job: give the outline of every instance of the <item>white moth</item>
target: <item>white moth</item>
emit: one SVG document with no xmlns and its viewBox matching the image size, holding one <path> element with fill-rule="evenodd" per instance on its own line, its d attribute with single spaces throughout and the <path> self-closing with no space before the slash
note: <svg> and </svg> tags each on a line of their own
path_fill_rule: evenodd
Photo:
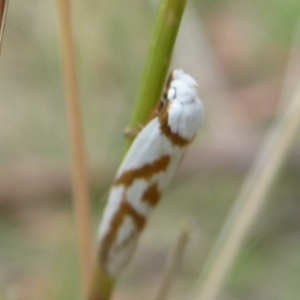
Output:
<svg viewBox="0 0 300 300">
<path fill-rule="evenodd" d="M 181 70 L 175 70 L 169 76 L 164 94 L 152 118 L 138 134 L 122 163 L 115 178 L 104 213 L 100 229 L 100 259 L 104 272 L 114 277 L 122 270 L 131 257 L 136 247 L 138 238 L 152 210 L 158 202 L 162 193 L 168 185 L 170 180 L 183 157 L 189 145 L 194 138 L 204 118 L 204 110 L 202 104 L 197 95 L 195 80 Z"/>
</svg>

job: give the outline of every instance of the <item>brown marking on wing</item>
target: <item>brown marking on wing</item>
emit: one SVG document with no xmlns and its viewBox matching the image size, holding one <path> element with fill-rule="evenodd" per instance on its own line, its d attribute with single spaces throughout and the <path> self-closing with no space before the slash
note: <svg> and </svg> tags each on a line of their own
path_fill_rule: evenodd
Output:
<svg viewBox="0 0 300 300">
<path fill-rule="evenodd" d="M 119 185 L 121 184 L 125 186 L 130 186 L 134 180 L 141 178 L 145 179 L 149 179 L 150 178 L 155 174 L 162 171 L 165 171 L 169 164 L 171 159 L 169 155 L 163 155 L 158 159 L 154 161 L 151 163 L 144 164 L 144 165 L 138 168 L 126 171 L 123 173 L 115 180 L 114 185 Z"/>
<path fill-rule="evenodd" d="M 122 226 L 126 217 L 131 217 L 136 226 L 137 231 L 140 232 L 144 227 L 146 221 L 145 217 L 141 215 L 124 199 L 123 199 L 119 208 L 117 212 L 114 216 L 111 222 L 109 231 L 103 239 L 100 252 L 100 256 L 102 264 L 104 271 L 107 263 L 108 257 L 109 252 L 114 242 L 116 242 L 117 237 L 118 233 Z M 129 238 L 124 241 L 125 245 L 129 240 Z"/>
<path fill-rule="evenodd" d="M 172 131 L 168 123 L 168 106 L 166 106 L 160 113 L 158 116 L 160 124 L 160 128 L 163 134 L 171 141 L 173 145 L 177 146 L 182 147 L 186 146 L 191 143 L 193 139 L 190 140 L 182 137 L 178 134 L 173 132 Z"/>
<path fill-rule="evenodd" d="M 132 218 L 137 228 L 137 231 L 132 231 L 126 239 L 122 243 L 118 245 L 116 250 L 122 249 L 128 245 L 131 241 L 135 239 L 138 234 L 142 231 L 145 225 L 146 221 L 144 217 L 137 213 L 135 209 L 126 201 L 123 201 L 119 210 L 113 220 L 111 224 L 111 230 L 105 239 L 103 243 L 103 250 L 102 261 L 106 261 L 105 257 L 107 257 L 108 252 L 111 247 L 113 243 L 116 239 L 118 231 L 121 227 L 126 217 L 128 216 Z M 145 191 L 142 196 L 142 201 L 146 202 L 152 207 L 156 206 L 161 196 L 157 183 L 154 183 L 148 187 Z"/>
<path fill-rule="evenodd" d="M 148 187 L 145 191 L 142 197 L 142 201 L 146 202 L 147 203 L 151 206 L 156 206 L 161 197 L 161 193 L 158 189 L 158 187 L 157 183 L 154 183 Z"/>
</svg>

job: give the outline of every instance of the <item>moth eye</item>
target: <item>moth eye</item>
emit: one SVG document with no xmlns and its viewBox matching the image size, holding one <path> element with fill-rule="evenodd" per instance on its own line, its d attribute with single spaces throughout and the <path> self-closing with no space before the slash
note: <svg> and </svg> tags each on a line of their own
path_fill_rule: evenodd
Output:
<svg viewBox="0 0 300 300">
<path fill-rule="evenodd" d="M 176 89 L 172 87 L 168 90 L 168 99 L 171 100 L 175 98 L 176 98 Z"/>
</svg>

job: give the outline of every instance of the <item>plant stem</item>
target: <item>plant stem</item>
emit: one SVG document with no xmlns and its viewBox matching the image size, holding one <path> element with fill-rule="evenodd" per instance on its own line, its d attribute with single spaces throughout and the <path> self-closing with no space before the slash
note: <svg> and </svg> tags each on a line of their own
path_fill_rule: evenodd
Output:
<svg viewBox="0 0 300 300">
<path fill-rule="evenodd" d="M 292 100 L 283 114 L 272 127 L 263 144 L 241 190 L 234 206 L 216 243 L 211 255 L 208 260 L 203 272 L 196 287 L 199 291 L 194 294 L 192 299 L 203 300 L 212 300 L 216 298 L 238 254 L 244 240 L 260 209 L 266 198 L 267 193 L 270 189 L 284 161 L 285 157 L 295 138 L 300 124 L 300 83 Z"/>
<path fill-rule="evenodd" d="M 189 227 L 185 226 L 180 230 L 180 231 L 174 248 L 170 256 L 169 262 L 167 264 L 162 280 L 161 280 L 157 295 L 154 299 L 157 300 L 165 300 L 167 299 L 170 292 L 172 281 L 180 263 L 184 254 L 188 241 L 189 241 L 190 233 Z"/>
<path fill-rule="evenodd" d="M 144 69 L 142 78 L 137 95 L 129 127 L 134 129 L 145 122 L 149 115 L 160 99 L 165 79 L 167 74 L 171 59 L 175 42 L 185 6 L 187 0 L 162 0 L 159 9 L 150 45 L 146 63 Z M 132 140 L 128 139 L 125 146 L 125 151 L 126 153 L 131 144 Z"/>
<path fill-rule="evenodd" d="M 1 53 L 1 49 L 3 37 L 5 25 L 7 9 L 8 5 L 8 0 L 0 0 L 0 51 Z"/>
<path fill-rule="evenodd" d="M 107 300 L 111 299 L 115 284 L 115 279 L 110 277 L 102 272 L 101 268 L 101 264 L 99 260 L 97 258 L 96 260 L 93 275 L 89 293 L 87 297 L 87 300 Z"/>
<path fill-rule="evenodd" d="M 71 9 L 69 0 L 57 0 L 56 2 L 58 11 L 59 29 L 61 43 L 62 61 L 64 72 L 65 89 L 67 110 L 70 135 L 70 140 L 72 156 L 72 166 L 73 188 L 75 206 L 75 210 L 79 240 L 84 291 L 86 291 L 90 283 L 91 271 L 91 226 L 90 228 L 91 217 L 88 186 L 88 179 L 87 164 L 85 155 L 82 120 L 78 87 L 75 57 L 75 50 L 73 40 L 71 24 Z"/>
</svg>

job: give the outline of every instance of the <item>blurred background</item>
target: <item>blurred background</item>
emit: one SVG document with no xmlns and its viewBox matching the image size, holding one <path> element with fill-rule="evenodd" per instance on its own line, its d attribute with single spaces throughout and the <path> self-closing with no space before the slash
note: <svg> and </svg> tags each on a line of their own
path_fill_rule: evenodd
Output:
<svg viewBox="0 0 300 300">
<path fill-rule="evenodd" d="M 189 222 L 192 229 L 190 242 L 179 272 L 176 277 L 171 299 L 187 299 L 224 221 L 269 127 L 291 98 L 300 75 L 300 2 L 296 0 L 262 0 L 243 1 L 233 0 L 196 1 L 189 0 L 177 41 L 171 68 L 182 68 L 197 79 L 200 94 L 206 109 L 206 121 L 145 230 L 138 249 L 132 262 L 122 275 L 114 299 L 152 299 L 158 286 L 166 259 L 175 241 L 182 223 Z M 55 2 L 34 0 L 18 1 L 10 0 L 0 64 L 0 293 L 0 299 L 18 300 L 53 299 L 80 299 L 80 276 L 78 247 L 71 192 L 69 146 Z M 74 0 L 73 5 L 74 29 L 76 42 L 80 88 L 90 175 L 90 186 L 93 211 L 93 228 L 95 237 L 109 188 L 123 151 L 123 129 L 127 126 L 146 55 L 158 5 L 157 1 L 84 1 Z M 228 279 L 219 299 L 286 299 L 299 299 L 300 289 L 300 206 L 299 201 L 300 143 L 297 139 L 259 217 Z"/>
</svg>

